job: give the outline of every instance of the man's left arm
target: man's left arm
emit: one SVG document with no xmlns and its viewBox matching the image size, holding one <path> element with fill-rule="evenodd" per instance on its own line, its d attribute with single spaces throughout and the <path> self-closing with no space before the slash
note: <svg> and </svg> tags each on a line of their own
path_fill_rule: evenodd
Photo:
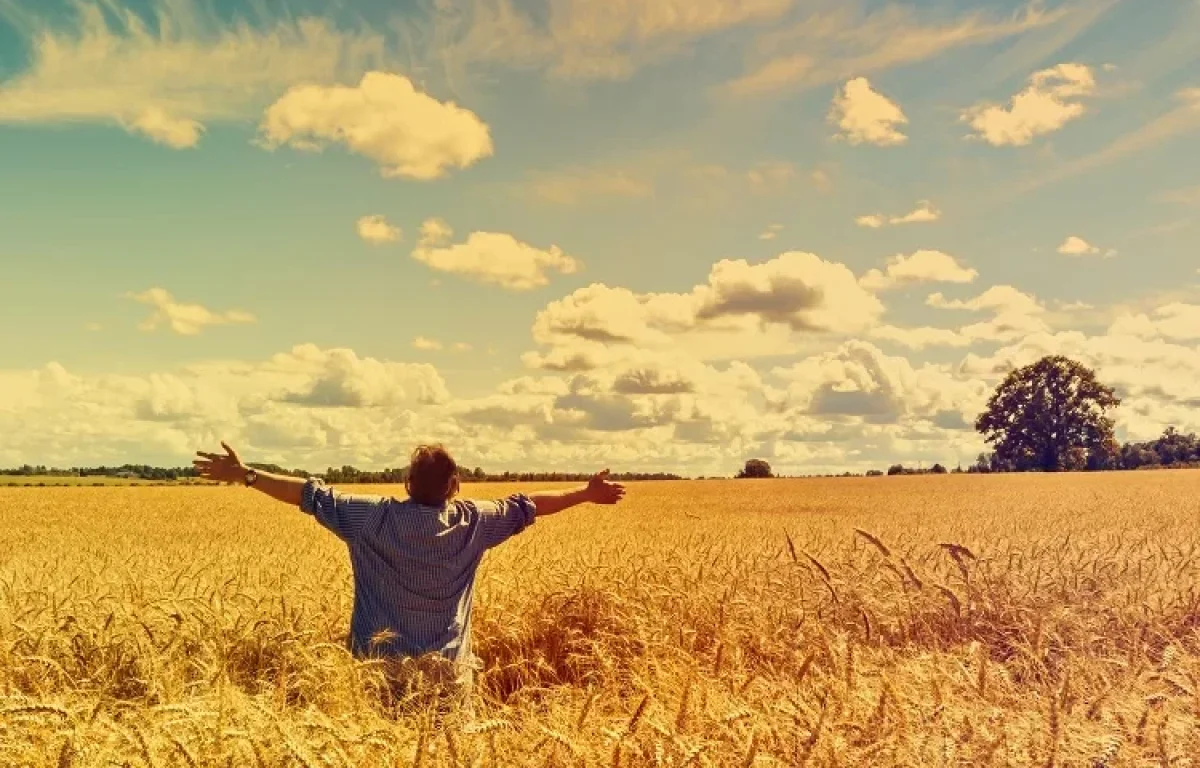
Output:
<svg viewBox="0 0 1200 768">
<path fill-rule="evenodd" d="M 532 492 L 529 496 L 536 509 L 536 515 L 540 517 L 551 515 L 580 504 L 589 503 L 609 505 L 618 503 L 625 495 L 625 486 L 609 481 L 609 470 L 605 469 L 593 476 L 587 485 L 565 490 Z"/>
</svg>

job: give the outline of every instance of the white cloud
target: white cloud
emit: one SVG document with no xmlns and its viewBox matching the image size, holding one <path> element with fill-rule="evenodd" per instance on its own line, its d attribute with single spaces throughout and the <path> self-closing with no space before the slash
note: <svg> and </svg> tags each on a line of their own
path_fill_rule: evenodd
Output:
<svg viewBox="0 0 1200 768">
<path fill-rule="evenodd" d="M 449 349 L 455 352 L 470 352 L 473 348 L 471 344 L 464 342 L 456 342 L 448 345 L 438 340 L 422 336 L 418 336 L 413 339 L 412 345 L 415 349 L 423 351 L 437 351 Z"/>
<path fill-rule="evenodd" d="M 154 308 L 152 314 L 138 326 L 143 331 L 154 331 L 161 325 L 165 325 L 179 335 L 197 335 L 210 326 L 253 323 L 257 321 L 253 314 L 240 310 L 214 311 L 198 304 L 189 304 L 178 302 L 169 292 L 162 288 L 156 287 L 137 294 L 130 294 L 130 298 Z"/>
<path fill-rule="evenodd" d="M 950 417 L 961 424 L 965 415 L 974 415 L 986 401 L 987 387 L 982 381 L 956 380 L 948 368 L 927 364 L 918 368 L 905 358 L 888 356 L 869 342 L 853 340 L 826 354 L 807 358 L 786 368 L 775 369 L 774 374 L 787 381 L 786 402 L 807 414 L 818 417 L 853 417 L 872 424 L 893 424 L 908 420 L 922 421 Z"/>
<path fill-rule="evenodd" d="M 922 283 L 936 282 L 955 283 L 971 283 L 979 276 L 975 269 L 962 266 L 953 256 L 939 251 L 929 250 L 919 250 L 909 255 L 899 254 L 891 258 L 885 270 L 871 269 L 859 281 L 862 286 L 868 290 L 877 292 Z"/>
<path fill-rule="evenodd" d="M 298 404 L 321 407 L 347 407 L 364 408 L 416 404 L 433 405 L 446 402 L 450 397 L 445 384 L 437 370 L 428 365 L 383 361 L 372 358 L 360 358 L 350 349 L 322 350 L 313 345 L 303 345 L 272 359 L 273 364 L 292 373 L 307 374 L 308 381 L 287 393 L 281 400 Z"/>
<path fill-rule="evenodd" d="M 286 145 L 303 150 L 318 150 L 327 142 L 338 142 L 379 164 L 383 176 L 429 180 L 445 176 L 450 169 L 464 169 L 495 152 L 488 127 L 476 114 L 451 102 L 441 102 L 418 89 L 407 77 L 384 72 L 367 72 L 357 86 L 295 85 L 266 110 L 260 128 L 263 143 L 268 149 Z"/>
<path fill-rule="evenodd" d="M 358 219 L 356 223 L 356 229 L 360 238 L 369 244 L 379 245 L 401 241 L 402 233 L 400 228 L 389 223 L 383 215 L 368 215 Z"/>
<path fill-rule="evenodd" d="M 549 284 L 548 273 L 575 274 L 583 265 L 554 244 L 545 250 L 524 243 L 506 233 L 472 232 L 464 243 L 449 244 L 454 232 L 442 219 L 428 219 L 422 224 L 420 240 L 411 257 L 436 270 L 454 274 L 479 282 L 493 284 L 509 290 L 528 291 Z"/>
<path fill-rule="evenodd" d="M 966 300 L 948 300 L 940 293 L 931 294 L 927 299 L 926 304 L 935 308 L 984 312 L 1011 312 L 1025 314 L 1035 314 L 1043 312 L 1044 308 L 1035 297 L 1008 285 L 998 285 L 990 288 L 972 299 Z"/>
<path fill-rule="evenodd" d="M 841 264 L 826 261 L 811 253 L 787 252 L 766 263 L 753 265 L 743 260 L 723 260 L 712 267 L 707 285 L 697 287 L 692 294 L 698 301 L 696 320 L 717 320 L 728 317 L 749 316 L 767 323 L 784 324 L 797 331 L 824 332 L 852 332 L 873 322 L 884 310 L 876 298 L 860 287 L 849 269 Z"/>
<path fill-rule="evenodd" d="M 1200 341 L 1200 305 L 1193 305 L 1176 302 L 1159 307 L 1149 314 L 1123 314 L 1114 321 L 1109 330 L 1109 334 L 1134 336 L 1151 339 L 1162 338 L 1182 342 Z"/>
<path fill-rule="evenodd" d="M 847 82 L 834 98 L 829 120 L 839 128 L 837 136 L 853 145 L 868 143 L 878 146 L 895 146 L 907 142 L 907 137 L 898 128 L 908 123 L 908 119 L 898 105 L 873 89 L 866 78 L 858 77 Z"/>
<path fill-rule="evenodd" d="M 412 345 L 415 349 L 426 351 L 433 351 L 440 350 L 444 347 L 441 342 L 436 340 L 427 338 L 422 336 L 418 336 L 413 340 Z"/>
<path fill-rule="evenodd" d="M 1077 236 L 1069 236 L 1057 249 L 1057 253 L 1073 256 L 1092 255 L 1100 253 L 1100 249 L 1092 245 L 1085 240 Z"/>
<path fill-rule="evenodd" d="M 194 147 L 200 140 L 208 122 L 249 120 L 283 89 L 295 83 L 331 83 L 342 77 L 355 77 L 383 56 L 383 39 L 375 34 L 342 32 L 323 20 L 309 17 L 276 22 L 273 26 L 225 26 L 201 6 L 189 0 L 156 3 L 153 23 L 114 2 L 81 2 L 73 20 L 47 22 L 30 13 L 16 29 L 26 34 L 31 50 L 30 68 L 0 83 L 0 123 L 109 123 L 173 148 Z"/>
<path fill-rule="evenodd" d="M 1096 86 L 1094 75 L 1089 66 L 1073 63 L 1064 63 L 1052 68 L 1033 73 L 1027 88 L 1014 96 L 1008 108 L 987 102 L 973 106 L 962 114 L 961 120 L 969 124 L 979 138 L 994 146 L 1027 146 L 1035 137 L 1058 131 L 1069 122 L 1082 116 L 1086 109 L 1080 98 L 1093 94 Z"/>
<path fill-rule="evenodd" d="M 121 124 L 130 132 L 140 133 L 156 142 L 175 149 L 194 148 L 199 142 L 204 129 L 203 125 L 195 120 L 184 118 L 175 118 L 168 114 L 160 107 L 148 107 L 131 120 L 120 119 Z"/>
<path fill-rule="evenodd" d="M 974 341 L 997 342 L 1010 342 L 1029 335 L 1049 332 L 1049 326 L 1045 318 L 1046 308 L 1033 296 L 1008 285 L 999 285 L 988 289 L 981 294 L 969 300 L 948 300 L 940 293 L 931 294 L 925 303 L 932 307 L 951 310 L 962 310 L 993 314 L 990 319 L 960 328 L 958 333 Z"/>
<path fill-rule="evenodd" d="M 929 223 L 937 221 L 941 218 L 941 211 L 934 207 L 929 200 L 918 201 L 917 207 L 912 211 L 906 214 L 889 216 L 882 214 L 873 214 L 863 215 L 856 218 L 856 223 L 861 226 L 874 229 L 882 228 L 887 225 L 898 225 L 914 223 Z"/>
<path fill-rule="evenodd" d="M 1114 249 L 1103 250 L 1078 236 L 1069 236 L 1057 248 L 1058 253 L 1069 256 L 1088 256 L 1101 255 L 1106 258 L 1110 258 L 1117 255 L 1117 251 Z"/>
<path fill-rule="evenodd" d="M 767 227 L 758 237 L 759 240 L 764 241 L 774 240 L 783 229 L 783 225 L 779 224 L 772 224 Z"/>
<path fill-rule="evenodd" d="M 538 313 L 533 326 L 534 340 L 547 349 L 525 355 L 527 366 L 574 373 L 610 367 L 644 350 L 691 355 L 697 359 L 748 359 L 759 356 L 788 354 L 795 349 L 795 334 L 812 340 L 865 331 L 884 313 L 883 303 L 859 284 L 851 271 L 841 264 L 828 262 L 811 253 L 789 252 L 761 264 L 727 260 L 714 264 L 706 282 L 682 293 L 637 293 L 622 287 L 593 284 L 551 303 Z"/>
<path fill-rule="evenodd" d="M 890 223 L 894 225 L 913 223 L 927 223 L 936 221 L 941 218 L 941 211 L 932 206 L 931 202 L 927 201 L 920 201 L 915 209 L 907 214 L 899 216 L 894 216 L 889 219 Z"/>
</svg>

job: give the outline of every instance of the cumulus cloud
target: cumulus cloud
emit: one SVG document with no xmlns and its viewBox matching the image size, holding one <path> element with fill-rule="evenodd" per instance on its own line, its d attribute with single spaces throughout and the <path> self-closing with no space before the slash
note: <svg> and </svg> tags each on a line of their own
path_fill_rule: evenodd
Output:
<svg viewBox="0 0 1200 768">
<path fill-rule="evenodd" d="M 940 293 L 934 293 L 927 297 L 926 304 L 932 307 L 943 309 L 966 310 L 978 312 L 992 311 L 997 312 L 1015 312 L 1025 314 L 1034 314 L 1042 312 L 1044 308 L 1034 296 L 1009 285 L 999 285 L 989 288 L 979 295 L 967 300 L 948 300 Z"/>
<path fill-rule="evenodd" d="M 1102 255 L 1106 257 L 1110 257 L 1115 256 L 1117 252 L 1113 249 L 1109 249 L 1105 251 L 1078 236 L 1068 236 L 1063 243 L 1058 246 L 1057 251 L 1060 254 L 1076 257 Z"/>
<path fill-rule="evenodd" d="M 383 56 L 383 39 L 376 34 L 338 31 L 325 20 L 309 17 L 281 20 L 271 25 L 226 25 L 192 0 L 157 4 L 152 21 L 115 2 L 83 2 L 74 4 L 75 16 L 51 21 L 30 11 L 14 28 L 27 34 L 31 55 L 29 68 L 0 84 L 0 123 L 108 123 L 174 149 L 197 146 L 209 122 L 249 120 L 281 91 L 298 82 L 329 83 L 346 76 L 355 77 Z"/>
<path fill-rule="evenodd" d="M 183 335 L 196 335 L 211 326 L 255 323 L 256 319 L 254 315 L 241 310 L 214 311 L 198 304 L 179 303 L 166 289 L 155 287 L 143 292 L 129 295 L 134 300 L 152 307 L 154 311 L 138 326 L 142 331 L 152 332 L 164 325 L 176 334 Z"/>
<path fill-rule="evenodd" d="M 456 352 L 468 352 L 473 349 L 472 345 L 466 342 L 455 342 L 447 344 L 439 340 L 422 336 L 418 336 L 413 339 L 412 345 L 414 349 L 425 351 L 433 351 L 450 350 Z"/>
<path fill-rule="evenodd" d="M 1111 334 L 1133 336 L 1150 339 L 1163 338 L 1175 341 L 1200 341 L 1200 305 L 1196 305 L 1174 302 L 1157 308 L 1148 314 L 1122 314 L 1114 321 L 1109 330 Z"/>
<path fill-rule="evenodd" d="M 760 325 L 778 325 L 788 330 L 815 333 L 853 332 L 869 326 L 883 311 L 883 306 L 873 295 L 859 286 L 852 272 L 843 265 L 825 261 L 813 254 L 790 251 L 762 264 L 725 260 L 713 265 L 706 283 L 684 293 L 636 293 L 627 289 L 599 284 L 590 285 L 550 304 L 538 314 L 533 327 L 535 341 L 548 344 L 574 339 L 603 345 L 622 344 L 669 347 L 679 335 L 708 331 L 744 332 Z"/>
<path fill-rule="evenodd" d="M 1029 335 L 1049 332 L 1049 326 L 1045 318 L 1046 308 L 1036 297 L 1008 285 L 995 286 L 968 300 L 948 300 L 940 293 L 931 294 L 926 301 L 928 306 L 943 309 L 989 313 L 993 316 L 987 320 L 962 327 L 957 332 L 974 341 L 1009 342 Z"/>
<path fill-rule="evenodd" d="M 822 332 L 851 332 L 864 328 L 883 313 L 883 305 L 859 285 L 852 272 L 844 265 L 826 261 L 811 253 L 787 252 L 766 263 L 753 265 L 743 260 L 723 260 L 712 267 L 707 285 L 697 287 L 693 294 L 698 301 L 696 320 L 711 320 L 734 316 L 750 316 L 767 323 L 778 323 L 799 331 Z"/>
<path fill-rule="evenodd" d="M 907 141 L 907 136 L 899 129 L 908 123 L 908 119 L 898 105 L 873 89 L 866 78 L 859 77 L 849 81 L 835 95 L 828 120 L 839 128 L 837 137 L 853 145 L 868 143 L 883 147 L 900 145 Z"/>
<path fill-rule="evenodd" d="M 281 399 L 287 402 L 311 406 L 334 407 L 372 407 L 414 404 L 432 405 L 446 402 L 450 398 L 445 383 L 436 369 L 429 365 L 383 361 L 372 358 L 359 358 L 353 350 L 345 349 L 322 350 L 312 345 L 304 345 L 294 349 L 291 353 L 277 356 L 273 362 L 278 366 L 306 375 L 310 380 Z"/>
<path fill-rule="evenodd" d="M 676 394 L 693 392 L 696 384 L 676 372 L 666 372 L 658 368 L 646 367 L 630 369 L 624 372 L 614 380 L 613 390 L 622 394 Z"/>
<path fill-rule="evenodd" d="M 792 354 L 800 337 L 821 344 L 824 339 L 864 332 L 875 324 L 884 311 L 883 303 L 861 286 L 846 266 L 825 261 L 813 254 L 791 251 L 761 264 L 728 260 L 714 264 L 705 283 L 683 292 L 638 293 L 623 287 L 592 284 L 550 303 L 537 314 L 532 328 L 534 341 L 542 348 L 522 356 L 527 367 L 572 374 L 605 370 L 641 359 L 640 355 L 685 354 L 696 360 L 740 360 Z"/>
<path fill-rule="evenodd" d="M 420 336 L 413 339 L 412 346 L 416 349 L 424 351 L 436 351 L 443 349 L 443 344 L 439 341 Z"/>
<path fill-rule="evenodd" d="M 437 179 L 453 169 L 464 169 L 495 152 L 488 127 L 476 114 L 451 102 L 442 102 L 419 90 L 406 76 L 374 71 L 365 74 L 357 86 L 295 85 L 266 110 L 260 128 L 262 145 L 270 149 L 286 145 L 302 150 L 319 150 L 328 142 L 341 142 L 351 151 L 377 162 L 385 178 L 404 177 L 421 180 Z"/>
<path fill-rule="evenodd" d="M 1013 97 L 1008 107 L 986 102 L 971 107 L 961 115 L 961 120 L 969 124 L 975 132 L 974 136 L 993 146 L 1022 146 L 1030 144 L 1035 137 L 1058 131 L 1068 123 L 1084 115 L 1087 109 L 1080 99 L 1093 94 L 1096 86 L 1094 74 L 1088 66 L 1075 63 L 1066 63 L 1034 73 L 1030 78 L 1028 87 Z"/>
<path fill-rule="evenodd" d="M 402 233 L 400 228 L 389 223 L 384 215 L 367 215 L 359 218 L 356 223 L 356 231 L 362 240 L 373 245 L 380 245 L 397 242 L 401 239 Z"/>
<path fill-rule="evenodd" d="M 972 283 L 979 275 L 975 269 L 962 266 L 953 256 L 939 251 L 929 250 L 919 250 L 909 255 L 899 254 L 891 258 L 885 270 L 871 269 L 858 281 L 865 289 L 877 292 L 922 283 L 936 282 L 955 283 Z"/>
<path fill-rule="evenodd" d="M 918 201 L 917 207 L 912 211 L 906 214 L 898 215 L 870 214 L 857 217 L 855 222 L 860 226 L 875 229 L 881 228 L 887 225 L 898 225 L 914 223 L 928 223 L 938 221 L 941 217 L 941 212 L 927 200 Z"/>
<path fill-rule="evenodd" d="M 973 414 L 986 402 L 987 386 L 983 381 L 957 380 L 948 368 L 934 365 L 914 366 L 906 358 L 887 355 L 870 342 L 853 340 L 826 354 L 811 357 L 785 368 L 775 369 L 774 374 L 787 382 L 786 403 L 809 414 L 822 417 L 852 417 L 879 424 L 895 424 L 905 420 L 929 420 L 945 413 Z"/>
<path fill-rule="evenodd" d="M 1085 240 L 1077 236 L 1070 236 L 1056 249 L 1060 254 L 1076 256 L 1098 254 L 1100 249 L 1090 244 Z"/>
<path fill-rule="evenodd" d="M 578 272 L 584 265 L 554 244 L 545 250 L 525 243 L 506 233 L 472 232 L 464 243 L 452 244 L 453 231 L 445 221 L 435 218 L 426 220 L 422 225 L 418 243 L 411 255 L 415 259 L 438 271 L 455 274 L 478 282 L 497 285 L 508 290 L 527 291 L 548 285 L 550 272 L 568 275 Z"/>
<path fill-rule="evenodd" d="M 131 133 L 140 133 L 154 141 L 174 149 L 194 148 L 199 142 L 204 129 L 203 125 L 196 120 L 172 117 L 160 107 L 146 107 L 131 119 L 119 119 L 120 123 Z"/>
</svg>

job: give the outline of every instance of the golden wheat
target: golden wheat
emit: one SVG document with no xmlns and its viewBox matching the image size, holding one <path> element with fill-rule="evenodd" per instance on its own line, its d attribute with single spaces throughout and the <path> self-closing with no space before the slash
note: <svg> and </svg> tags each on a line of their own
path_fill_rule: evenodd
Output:
<svg viewBox="0 0 1200 768">
<path fill-rule="evenodd" d="M 622 507 L 577 509 L 543 521 L 488 556 L 480 572 L 474 626 L 476 648 L 485 662 L 473 721 L 458 712 L 443 721 L 395 694 L 379 665 L 356 662 L 343 650 L 352 594 L 347 561 L 340 543 L 300 513 L 236 488 L 0 488 L 0 766 L 339 766 L 562 765 L 678 766 L 1031 765 L 1075 766 L 1200 765 L 1200 532 L 1200 472 L 1084 476 L 944 477 L 634 484 Z M 470 495 L 499 495 L 513 487 L 467 486 Z"/>
</svg>

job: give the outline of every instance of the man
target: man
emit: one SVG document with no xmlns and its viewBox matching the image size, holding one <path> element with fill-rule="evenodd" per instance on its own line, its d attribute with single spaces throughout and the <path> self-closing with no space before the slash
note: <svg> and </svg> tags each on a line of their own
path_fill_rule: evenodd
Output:
<svg viewBox="0 0 1200 768">
<path fill-rule="evenodd" d="M 226 483 L 242 483 L 307 513 L 348 544 L 354 583 L 354 604 L 350 627 L 350 649 L 356 656 L 382 658 L 406 668 L 419 661 L 421 672 L 460 697 L 469 693 L 477 661 L 471 651 L 470 632 L 475 575 L 484 552 L 526 529 L 534 520 L 583 503 L 615 504 L 625 496 L 623 485 L 608 481 L 608 469 L 594 475 L 587 485 L 568 490 L 519 493 L 492 502 L 456 499 L 459 489 L 458 466 L 441 445 L 421 445 L 413 452 L 406 482 L 407 499 L 343 493 L 326 486 L 320 478 L 303 479 L 257 471 L 245 465 L 234 450 L 222 442 L 225 454 L 199 452 L 195 464 L 202 477 Z"/>
</svg>

